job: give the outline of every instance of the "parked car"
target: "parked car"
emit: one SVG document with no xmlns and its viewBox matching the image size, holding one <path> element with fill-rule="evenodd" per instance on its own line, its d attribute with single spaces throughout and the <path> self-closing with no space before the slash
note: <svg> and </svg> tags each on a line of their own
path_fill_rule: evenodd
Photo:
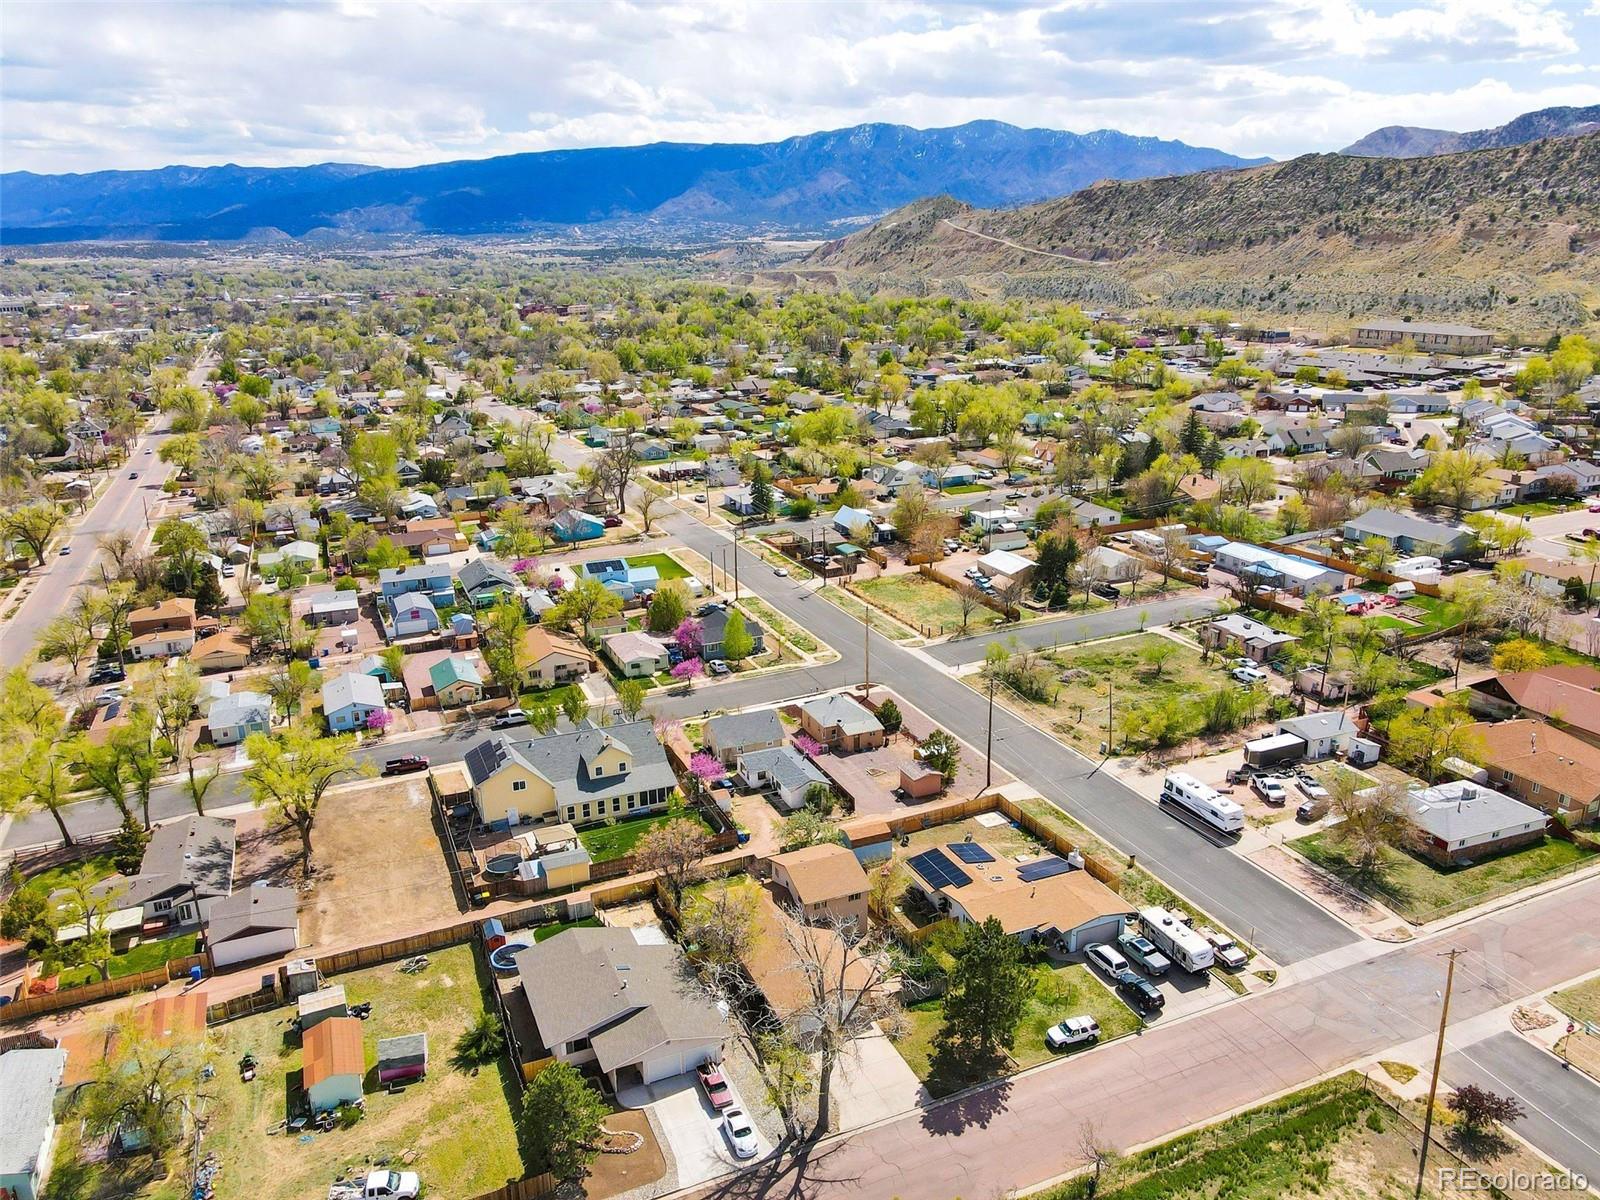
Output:
<svg viewBox="0 0 1600 1200">
<path fill-rule="evenodd" d="M 426 770 L 429 766 L 430 761 L 427 756 L 419 755 L 405 755 L 387 760 L 382 771 L 383 776 L 394 776 Z"/>
<path fill-rule="evenodd" d="M 1309 798 L 1302 801 L 1296 809 L 1296 819 L 1307 822 L 1318 820 L 1327 815 L 1331 807 L 1331 798 L 1325 795 L 1320 798 Z"/>
<path fill-rule="evenodd" d="M 741 1109 L 733 1108 L 724 1113 L 722 1124 L 735 1156 L 740 1159 L 748 1159 L 754 1157 L 758 1151 L 759 1145 L 753 1124 L 745 1112 Z"/>
<path fill-rule="evenodd" d="M 613 515 L 602 518 L 602 525 L 606 528 L 615 528 L 620 527 L 623 523 L 622 519 L 618 516 Z"/>
<path fill-rule="evenodd" d="M 692 498 L 695 502 L 700 503 L 706 502 L 706 493 L 695 493 Z"/>
<path fill-rule="evenodd" d="M 123 690 L 121 686 L 115 685 L 103 690 L 96 698 L 96 707 L 108 707 L 121 701 L 123 697 Z"/>
<path fill-rule="evenodd" d="M 1592 502 L 1587 505 L 1587 511 L 1591 513 L 1600 513 L 1600 502 Z"/>
<path fill-rule="evenodd" d="M 1091 585 L 1090 590 L 1093 595 L 1109 600 L 1115 601 L 1121 598 L 1120 592 L 1113 586 L 1105 583 L 1096 583 Z"/>
<path fill-rule="evenodd" d="M 1104 943 L 1093 943 L 1085 949 L 1085 956 L 1087 961 L 1097 967 L 1108 976 L 1114 980 L 1130 970 L 1128 962 L 1114 947 Z"/>
<path fill-rule="evenodd" d="M 1213 948 L 1214 956 L 1224 967 L 1235 970 L 1244 967 L 1248 961 L 1248 956 L 1237 944 L 1231 936 L 1208 927 L 1203 927 L 1196 931 L 1209 942 Z"/>
<path fill-rule="evenodd" d="M 523 710 L 519 708 L 495 718 L 491 723 L 491 728 L 500 729 L 526 726 L 529 722 L 528 714 Z"/>
<path fill-rule="evenodd" d="M 102 663 L 93 668 L 87 678 L 87 684 L 92 685 L 120 682 L 126 678 L 124 669 L 118 663 Z"/>
<path fill-rule="evenodd" d="M 1124 972 L 1117 980 L 1118 989 L 1126 996 L 1132 1006 L 1142 1013 L 1148 1013 L 1161 1010 L 1165 1004 L 1165 997 L 1153 983 L 1130 970 Z"/>
<path fill-rule="evenodd" d="M 718 659 L 707 660 L 705 665 L 710 674 L 717 676 L 725 675 L 730 673 L 731 669 L 725 660 Z"/>
<path fill-rule="evenodd" d="M 696 1068 L 696 1076 L 708 1102 L 715 1111 L 726 1109 L 736 1112 L 732 1107 L 734 1100 L 730 1086 L 721 1071 L 720 1063 L 703 1063 Z"/>
<path fill-rule="evenodd" d="M 1309 800 L 1326 800 L 1329 796 L 1327 789 L 1310 776 L 1302 775 L 1297 778 L 1295 786 L 1300 793 Z"/>
<path fill-rule="evenodd" d="M 1052 1050 L 1061 1050 L 1073 1045 L 1096 1041 L 1100 1035 L 1100 1029 L 1096 1020 L 1092 1016 L 1080 1015 L 1070 1017 L 1048 1029 L 1045 1034 L 1045 1040 L 1048 1048 Z"/>
<path fill-rule="evenodd" d="M 1233 668 L 1230 672 L 1230 676 L 1239 683 L 1248 686 L 1263 683 L 1269 678 L 1267 672 L 1257 667 L 1241 665 Z"/>
<path fill-rule="evenodd" d="M 329 1200 L 413 1200 L 421 1194 L 420 1176 L 414 1172 L 398 1172 L 379 1168 L 368 1173 L 364 1179 L 348 1182 L 336 1182 L 329 1187 Z"/>
<path fill-rule="evenodd" d="M 1451 575 L 1463 573 L 1471 569 L 1471 564 L 1464 560 L 1456 559 L 1452 559 L 1445 562 L 1442 569 L 1443 573 Z"/>
<path fill-rule="evenodd" d="M 235 564 L 231 563 L 224 563 L 221 569 L 221 575 L 226 578 L 234 578 L 237 572 Z"/>
<path fill-rule="evenodd" d="M 1165 974 L 1171 968 L 1171 961 L 1157 949 L 1155 945 L 1142 935 L 1129 931 L 1118 936 L 1118 946 L 1127 956 L 1140 964 L 1151 976 L 1158 977 Z"/>
<path fill-rule="evenodd" d="M 773 573 L 775 577 L 784 578 L 788 577 L 788 572 L 786 568 L 780 567 L 774 568 Z"/>
<path fill-rule="evenodd" d="M 1285 804 L 1287 800 L 1287 793 L 1281 780 L 1275 776 L 1258 775 L 1252 778 L 1251 784 L 1252 788 L 1267 805 L 1280 806 Z"/>
</svg>

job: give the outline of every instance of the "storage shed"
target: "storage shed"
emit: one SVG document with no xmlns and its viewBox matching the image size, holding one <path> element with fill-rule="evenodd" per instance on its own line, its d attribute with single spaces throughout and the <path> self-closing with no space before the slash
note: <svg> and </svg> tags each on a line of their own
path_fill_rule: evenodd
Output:
<svg viewBox="0 0 1600 1200">
<path fill-rule="evenodd" d="M 423 1077 L 426 1073 L 428 1058 L 427 1036 L 425 1032 L 405 1035 L 379 1040 L 377 1048 L 378 1059 L 377 1070 L 379 1084 L 385 1085 L 404 1082 Z"/>
<path fill-rule="evenodd" d="M 348 1016 L 348 1008 L 344 986 L 338 985 L 300 996 L 297 1002 L 299 1026 L 303 1035 L 307 1034 L 323 1021 L 332 1018 L 343 1018 Z"/>
<path fill-rule="evenodd" d="M 328 1016 L 304 1035 L 302 1083 L 312 1112 L 331 1111 L 343 1104 L 356 1102 L 362 1098 L 365 1060 L 361 1020 L 346 1016 Z"/>
</svg>

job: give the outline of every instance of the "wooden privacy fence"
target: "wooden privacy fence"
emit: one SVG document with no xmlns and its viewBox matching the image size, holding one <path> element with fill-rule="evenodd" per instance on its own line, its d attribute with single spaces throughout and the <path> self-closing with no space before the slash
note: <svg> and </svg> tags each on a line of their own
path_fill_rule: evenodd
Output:
<svg viewBox="0 0 1600 1200">
<path fill-rule="evenodd" d="M 557 1183 L 554 1174 L 544 1173 L 522 1179 L 498 1189 L 477 1196 L 472 1200 L 536 1200 L 554 1193 Z"/>
<path fill-rule="evenodd" d="M 479 923 L 472 921 L 439 928 L 407 937 L 336 953 L 316 956 L 318 968 L 326 975 L 334 975 L 424 953 L 466 941 L 476 936 Z"/>
<path fill-rule="evenodd" d="M 1402 582 L 1413 583 L 1417 593 L 1434 597 L 1442 596 L 1441 585 L 1420 582 L 1385 571 L 1361 565 L 1352 561 L 1298 546 L 1269 541 L 1264 541 L 1259 544 L 1264 548 L 1315 562 L 1373 582 L 1388 584 Z"/>
<path fill-rule="evenodd" d="M 107 980 L 98 980 L 78 987 L 64 988 L 52 993 L 24 997 L 0 1008 L 0 1023 L 20 1022 L 29 1018 L 159 987 L 173 980 L 183 978 L 194 965 L 210 970 L 208 956 L 201 954 L 171 960 L 162 967 Z"/>
</svg>

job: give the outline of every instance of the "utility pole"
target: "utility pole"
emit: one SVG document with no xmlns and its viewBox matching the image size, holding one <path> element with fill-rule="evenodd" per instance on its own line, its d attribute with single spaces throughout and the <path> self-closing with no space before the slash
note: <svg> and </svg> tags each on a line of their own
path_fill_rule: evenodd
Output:
<svg viewBox="0 0 1600 1200">
<path fill-rule="evenodd" d="M 990 671 L 987 681 L 988 715 L 987 724 L 986 753 L 986 773 L 985 792 L 989 790 L 992 785 L 992 755 L 993 733 L 994 697 L 997 681 L 996 676 Z"/>
<path fill-rule="evenodd" d="M 870 606 L 863 604 L 863 618 L 864 668 L 863 691 L 864 697 L 870 695 L 870 634 L 871 630 L 870 617 Z"/>
<path fill-rule="evenodd" d="M 1108 677 L 1107 737 L 1105 753 L 1100 763 L 1098 763 L 1087 778 L 1092 778 L 1102 768 L 1112 755 L 1114 747 L 1113 736 L 1113 694 L 1114 686 L 1112 680 Z"/>
<path fill-rule="evenodd" d="M 1422 1194 L 1433 1120 L 1434 1108 L 1438 1086 L 1453 984 L 1453 977 L 1456 958 L 1465 951 L 1458 949 L 1452 949 L 1444 953 L 1448 960 L 1447 977 L 1442 999 L 1442 1007 L 1427 1106 L 1425 1112 L 1418 1172 L 1414 1196 L 1419 1200 Z"/>
<path fill-rule="evenodd" d="M 732 560 L 734 586 L 735 594 L 734 599 L 736 603 L 739 599 L 740 593 L 738 571 L 737 548 L 737 533 L 734 542 L 730 549 L 730 556 Z"/>
</svg>

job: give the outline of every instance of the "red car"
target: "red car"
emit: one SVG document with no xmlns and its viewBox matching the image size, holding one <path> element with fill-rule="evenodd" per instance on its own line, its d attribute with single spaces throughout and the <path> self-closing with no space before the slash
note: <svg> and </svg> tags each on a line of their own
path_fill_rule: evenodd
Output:
<svg viewBox="0 0 1600 1200">
<path fill-rule="evenodd" d="M 720 1111 L 733 1105 L 734 1099 L 730 1088 L 720 1069 L 720 1064 L 708 1062 L 700 1065 L 696 1070 L 698 1080 L 713 1110 Z"/>
<path fill-rule="evenodd" d="M 620 527 L 623 523 L 622 519 L 617 516 L 608 516 L 603 518 L 602 523 L 605 528 L 615 528 Z"/>
<path fill-rule="evenodd" d="M 382 772 L 383 776 L 392 776 L 421 771 L 428 769 L 430 761 L 426 756 L 416 755 L 407 755 L 391 759 L 386 762 Z"/>
</svg>

